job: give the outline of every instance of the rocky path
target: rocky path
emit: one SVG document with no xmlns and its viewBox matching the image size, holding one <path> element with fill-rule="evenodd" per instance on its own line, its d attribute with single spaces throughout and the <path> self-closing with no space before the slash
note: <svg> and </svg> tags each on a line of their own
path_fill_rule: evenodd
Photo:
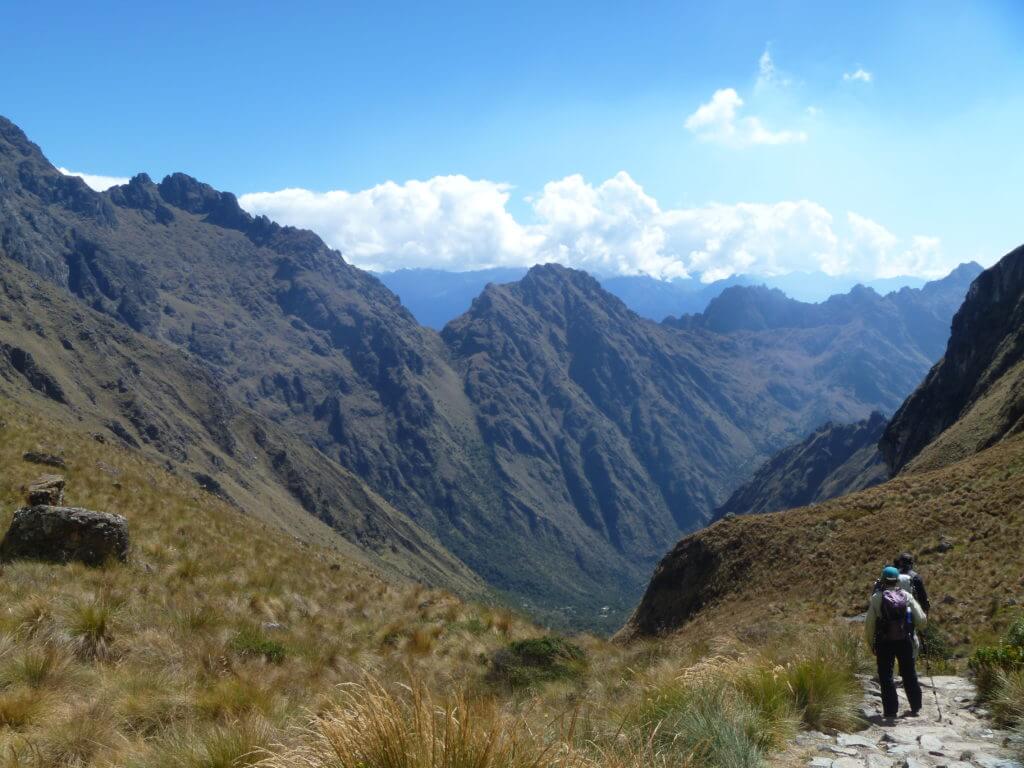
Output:
<svg viewBox="0 0 1024 768">
<path fill-rule="evenodd" d="M 933 689 L 931 679 L 921 678 L 926 699 L 920 718 L 899 718 L 897 726 L 882 725 L 879 689 L 876 681 L 866 676 L 863 680 L 865 691 L 863 713 L 871 724 L 867 729 L 854 734 L 801 733 L 786 763 L 817 768 L 1024 768 L 1007 747 L 1009 735 L 994 728 L 975 704 L 975 688 L 969 680 L 954 676 L 935 676 Z M 900 689 L 901 712 L 907 709 L 906 701 Z"/>
</svg>

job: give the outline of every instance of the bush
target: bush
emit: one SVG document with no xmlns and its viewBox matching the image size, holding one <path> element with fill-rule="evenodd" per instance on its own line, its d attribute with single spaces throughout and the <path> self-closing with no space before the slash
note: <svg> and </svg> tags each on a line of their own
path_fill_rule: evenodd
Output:
<svg viewBox="0 0 1024 768">
<path fill-rule="evenodd" d="M 240 630 L 232 639 L 229 645 L 232 651 L 244 657 L 261 657 L 270 663 L 279 664 L 283 662 L 286 656 L 286 650 L 283 644 L 269 638 L 260 630 L 250 625 Z"/>
<path fill-rule="evenodd" d="M 758 712 L 761 724 L 756 740 L 759 747 L 765 751 L 779 749 L 783 747 L 794 733 L 801 718 L 794 701 L 793 690 L 784 669 L 779 667 L 768 668 L 763 666 L 754 666 L 737 674 L 734 684 L 743 699 Z"/>
<path fill-rule="evenodd" d="M 676 680 L 665 686 L 654 690 L 653 694 L 628 716 L 627 723 L 636 743 L 632 746 L 635 751 L 648 744 L 670 764 L 697 765 L 707 768 L 755 768 L 762 764 L 763 749 L 766 741 L 761 713 L 728 685 L 724 679 L 709 676 L 695 681 Z"/>
<path fill-rule="evenodd" d="M 976 684 L 980 695 L 983 700 L 987 700 L 998 692 L 1001 673 L 1010 672 L 1024 667 L 1024 649 L 1006 644 L 1002 644 L 995 646 L 987 646 L 976 649 L 969 660 L 969 667 L 974 675 Z"/>
<path fill-rule="evenodd" d="M 1003 725 L 1024 727 L 1024 617 L 1018 619 L 1010 626 L 1001 642 L 994 646 L 986 646 L 976 649 L 970 658 L 969 666 L 974 675 L 980 697 L 989 703 L 997 720 Z"/>
<path fill-rule="evenodd" d="M 817 730 L 831 729 L 848 730 L 856 728 L 860 721 L 856 708 L 861 699 L 861 689 L 848 669 L 836 664 L 831 658 L 824 656 L 815 656 L 788 665 L 786 671 L 787 681 L 793 692 L 794 702 L 804 724 L 809 728 Z"/>
<path fill-rule="evenodd" d="M 490 702 L 470 702 L 459 694 L 436 705 L 424 686 L 414 686 L 407 697 L 399 698 L 386 690 L 375 680 L 364 685 L 347 687 L 339 708 L 314 721 L 307 742 L 266 761 L 265 768 L 340 768 L 344 766 L 363 768 L 546 768 L 556 765 L 572 768 L 580 762 L 560 754 L 537 739 L 521 718 L 504 714 Z"/>
<path fill-rule="evenodd" d="M 997 721 L 1004 725 L 1012 725 L 1018 723 L 1024 723 L 1024 667 L 1007 672 L 1001 671 L 997 673 L 995 686 L 990 701 L 993 713 Z"/>
<path fill-rule="evenodd" d="M 586 652 L 578 646 L 562 638 L 549 636 L 513 642 L 497 653 L 492 660 L 488 677 L 491 682 L 506 685 L 514 689 L 530 687 L 544 682 L 577 679 L 583 676 L 587 668 Z"/>
<path fill-rule="evenodd" d="M 73 604 L 70 608 L 67 623 L 67 631 L 75 640 L 78 653 L 85 658 L 100 658 L 108 653 L 112 638 L 110 627 L 113 616 L 113 609 L 106 603 L 100 600 L 91 600 Z"/>
<path fill-rule="evenodd" d="M 1007 632 L 1006 639 L 1007 644 L 1016 648 L 1024 649 L 1024 616 L 1020 616 L 1010 627 Z"/>
<path fill-rule="evenodd" d="M 921 643 L 921 656 L 931 662 L 945 664 L 951 661 L 954 656 L 953 645 L 949 636 L 934 620 L 930 620 L 918 633 Z"/>
</svg>

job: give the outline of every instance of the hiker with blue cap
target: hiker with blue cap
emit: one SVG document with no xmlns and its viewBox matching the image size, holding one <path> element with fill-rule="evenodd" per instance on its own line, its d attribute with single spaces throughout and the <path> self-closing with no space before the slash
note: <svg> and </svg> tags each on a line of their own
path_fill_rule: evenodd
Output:
<svg viewBox="0 0 1024 768">
<path fill-rule="evenodd" d="M 917 717 L 922 705 L 922 690 L 916 673 L 914 632 L 923 629 L 927 622 L 927 616 L 914 596 L 901 585 L 900 571 L 895 566 L 887 566 L 882 573 L 882 589 L 872 594 L 865 622 L 865 637 L 875 656 L 882 697 L 883 715 L 887 722 L 894 722 L 899 706 L 893 668 L 897 662 L 911 710 L 904 716 Z"/>
</svg>

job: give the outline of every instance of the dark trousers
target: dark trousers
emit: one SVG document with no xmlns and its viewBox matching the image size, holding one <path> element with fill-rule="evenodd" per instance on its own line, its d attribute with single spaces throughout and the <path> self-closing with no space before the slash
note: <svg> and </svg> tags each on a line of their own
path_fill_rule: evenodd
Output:
<svg viewBox="0 0 1024 768">
<path fill-rule="evenodd" d="M 913 642 L 911 638 L 899 641 L 878 641 L 876 645 L 877 670 L 881 689 L 884 717 L 895 717 L 898 713 L 898 700 L 897 691 L 893 675 L 895 661 L 899 663 L 899 670 L 911 710 L 916 711 L 922 707 L 922 690 L 918 680 L 915 664 Z"/>
</svg>

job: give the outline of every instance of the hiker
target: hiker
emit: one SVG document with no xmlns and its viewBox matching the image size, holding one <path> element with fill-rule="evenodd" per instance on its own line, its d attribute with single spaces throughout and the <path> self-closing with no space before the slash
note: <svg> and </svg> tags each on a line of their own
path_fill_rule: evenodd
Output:
<svg viewBox="0 0 1024 768">
<path fill-rule="evenodd" d="M 894 560 L 893 565 L 900 572 L 900 585 L 913 595 L 926 614 L 930 612 L 930 604 L 923 580 L 919 574 L 913 570 L 913 555 L 908 552 L 903 552 Z M 877 579 L 873 587 L 873 593 L 881 592 L 883 588 L 883 580 Z"/>
<path fill-rule="evenodd" d="M 872 595 L 865 623 L 865 637 L 876 658 L 878 676 L 881 688 L 884 718 L 891 723 L 898 714 L 899 703 L 893 674 L 895 662 L 899 663 L 899 670 L 911 709 L 905 716 L 917 717 L 922 705 L 922 690 L 916 674 L 914 636 L 915 630 L 923 629 L 927 622 L 927 616 L 913 595 L 901 586 L 900 571 L 894 566 L 887 566 L 882 573 L 883 589 Z"/>
<path fill-rule="evenodd" d="M 930 611 L 930 604 L 923 580 L 919 574 L 913 569 L 914 561 L 913 555 L 908 552 L 903 552 L 895 560 L 894 564 L 900 573 L 902 582 L 905 575 L 909 580 L 910 586 L 909 590 L 927 615 Z"/>
</svg>

